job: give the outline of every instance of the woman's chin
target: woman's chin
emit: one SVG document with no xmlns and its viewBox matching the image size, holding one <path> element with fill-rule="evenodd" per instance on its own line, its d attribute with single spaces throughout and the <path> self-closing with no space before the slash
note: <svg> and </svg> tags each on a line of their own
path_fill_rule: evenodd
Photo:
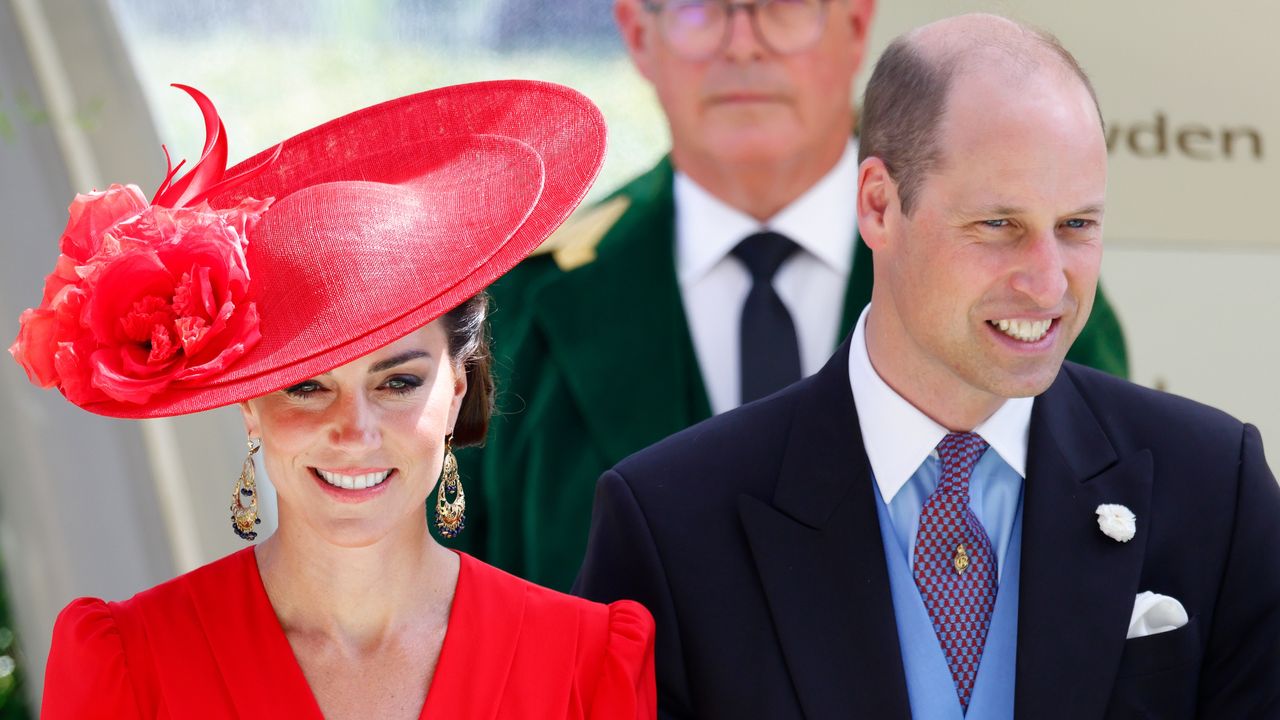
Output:
<svg viewBox="0 0 1280 720">
<path fill-rule="evenodd" d="M 380 520 L 347 518 L 345 519 L 329 519 L 313 524 L 322 541 L 328 545 L 339 548 L 354 549 L 370 547 L 378 544 L 395 534 L 394 529 L 389 523 Z"/>
<path fill-rule="evenodd" d="M 326 512 L 320 517 L 313 516 L 306 521 L 315 535 L 327 545 L 343 548 L 360 548 L 369 547 L 392 539 L 396 542 L 412 541 L 429 534 L 424 502 L 413 503 L 413 511 L 409 513 L 393 513 L 384 506 L 379 512 L 366 512 L 366 506 L 336 508 L 335 512 Z M 325 510 L 335 510 L 331 507 Z"/>
</svg>

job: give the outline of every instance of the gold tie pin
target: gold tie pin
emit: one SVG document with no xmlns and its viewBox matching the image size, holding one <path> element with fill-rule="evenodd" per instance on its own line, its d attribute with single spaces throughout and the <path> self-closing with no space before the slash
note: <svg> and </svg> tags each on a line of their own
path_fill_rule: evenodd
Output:
<svg viewBox="0 0 1280 720">
<path fill-rule="evenodd" d="M 953 559 L 953 565 L 958 575 L 962 575 L 970 566 L 970 560 L 964 545 L 960 543 L 956 549 Z"/>
</svg>

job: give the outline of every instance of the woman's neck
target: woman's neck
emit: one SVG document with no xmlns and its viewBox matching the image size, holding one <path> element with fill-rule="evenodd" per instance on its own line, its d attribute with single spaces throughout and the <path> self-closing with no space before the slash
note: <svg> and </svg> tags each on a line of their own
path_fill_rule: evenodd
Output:
<svg viewBox="0 0 1280 720">
<path fill-rule="evenodd" d="M 334 546 L 295 524 L 282 522 L 280 530 L 256 548 L 257 562 L 267 594 L 286 634 L 326 639 L 356 651 L 376 649 L 387 639 L 405 632 L 446 624 L 457 581 L 459 556 L 436 543 L 429 532 L 423 519 L 368 546 L 354 548 Z"/>
</svg>

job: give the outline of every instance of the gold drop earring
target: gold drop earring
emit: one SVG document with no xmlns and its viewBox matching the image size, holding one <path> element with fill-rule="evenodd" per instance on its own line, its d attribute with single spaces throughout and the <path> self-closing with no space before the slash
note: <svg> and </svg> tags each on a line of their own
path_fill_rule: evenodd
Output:
<svg viewBox="0 0 1280 720">
<path fill-rule="evenodd" d="M 234 488 L 230 509 L 231 513 L 232 529 L 238 536 L 247 541 L 254 541 L 258 535 L 254 527 L 261 522 L 258 513 L 255 467 L 253 457 L 261 447 L 260 439 L 250 437 L 247 442 L 248 452 L 239 477 Z"/>
<path fill-rule="evenodd" d="M 435 523 L 442 537 L 449 539 L 455 539 L 465 526 L 465 495 L 458 472 L 457 462 L 451 447 L 452 432 L 446 438 L 446 445 L 442 471 L 438 486 Z M 454 498 L 451 502 L 447 500 L 448 494 L 453 494 Z"/>
</svg>

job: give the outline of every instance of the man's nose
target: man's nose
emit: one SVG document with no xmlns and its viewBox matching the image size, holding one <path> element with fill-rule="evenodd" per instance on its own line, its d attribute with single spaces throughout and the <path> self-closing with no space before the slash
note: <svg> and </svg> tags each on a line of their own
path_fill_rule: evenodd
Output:
<svg viewBox="0 0 1280 720">
<path fill-rule="evenodd" d="M 753 13 L 758 12 L 758 7 L 753 3 L 730 3 L 725 6 L 728 14 L 726 32 L 728 36 L 725 46 L 725 54 L 727 59 L 738 61 L 745 61 L 760 58 L 767 50 L 758 36 L 754 23 Z"/>
<path fill-rule="evenodd" d="M 1013 289 L 1033 300 L 1038 307 L 1048 309 L 1057 307 L 1067 290 L 1068 285 L 1063 258 L 1063 249 L 1052 228 L 1024 237 L 1018 260 L 1019 269 L 1013 276 Z"/>
</svg>

